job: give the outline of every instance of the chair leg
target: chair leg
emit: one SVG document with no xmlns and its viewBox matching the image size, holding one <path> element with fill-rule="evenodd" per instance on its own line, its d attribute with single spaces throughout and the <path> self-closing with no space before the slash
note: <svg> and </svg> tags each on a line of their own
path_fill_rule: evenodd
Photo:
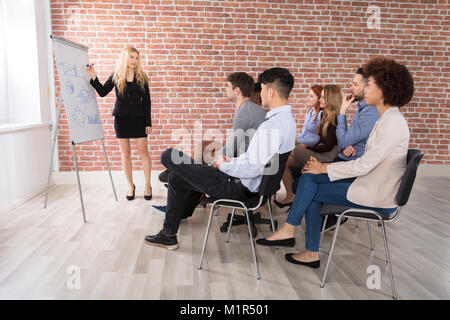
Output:
<svg viewBox="0 0 450 320">
<path fill-rule="evenodd" d="M 258 263 L 255 249 L 254 240 L 252 236 L 252 233 L 250 220 L 248 210 L 244 210 L 245 212 L 249 232 L 249 236 L 252 250 L 254 261 L 256 269 L 256 279 L 259 280 L 260 280 L 260 275 Z"/>
<path fill-rule="evenodd" d="M 385 225 L 383 221 L 381 222 L 382 226 L 382 229 L 384 242 L 386 253 L 387 258 L 388 262 L 388 266 L 390 271 L 390 275 L 391 285 L 393 295 L 393 299 L 397 299 L 397 296 L 395 287 L 393 274 L 392 267 L 391 263 L 389 250 L 388 243 L 386 235 Z"/>
<path fill-rule="evenodd" d="M 326 215 L 323 222 L 322 232 L 321 233 L 319 245 L 319 249 L 320 249 L 323 236 L 325 227 L 327 222 L 328 216 L 329 215 Z"/>
<path fill-rule="evenodd" d="M 342 217 L 343 216 L 339 215 L 338 218 L 332 242 L 329 254 L 328 259 L 325 270 L 320 287 L 323 288 L 324 288 L 326 278 L 329 266 L 331 261 L 334 248 L 338 233 L 339 232 L 340 224 Z"/>
<path fill-rule="evenodd" d="M 233 222 L 234 215 L 236 210 L 234 207 L 233 209 L 230 220 L 229 224 L 228 229 L 226 240 L 226 243 L 229 243 L 229 237 L 231 229 Z"/>
<path fill-rule="evenodd" d="M 207 242 L 211 225 L 213 215 L 214 211 L 214 206 L 215 205 L 211 206 L 210 214 L 207 227 L 206 230 L 203 246 L 201 257 L 198 269 L 201 270 L 202 268 L 202 264 L 204 257 L 204 256 L 206 249 Z"/>
<path fill-rule="evenodd" d="M 275 230 L 275 226 L 272 213 L 271 201 L 271 197 L 269 197 L 269 199 L 267 201 L 268 209 L 270 217 L 272 228 L 272 232 L 273 232 L 277 231 Z"/>
<path fill-rule="evenodd" d="M 268 208 L 271 222 L 272 228 L 272 232 L 273 232 L 277 231 L 275 230 L 275 226 L 272 213 L 271 202 L 270 203 L 271 198 L 269 196 L 269 199 L 267 201 Z M 277 250 L 280 248 L 277 246 L 274 248 Z"/>
<path fill-rule="evenodd" d="M 384 222 L 380 220 L 378 223 L 378 225 L 382 230 L 383 231 Z M 385 260 L 388 265 L 389 261 L 388 253 L 385 249 L 385 255 L 386 259 Z"/>
<path fill-rule="evenodd" d="M 371 247 L 371 251 L 374 251 L 373 243 L 372 239 L 372 235 L 370 226 L 370 222 L 368 220 L 367 223 L 369 234 L 370 241 Z"/>
</svg>

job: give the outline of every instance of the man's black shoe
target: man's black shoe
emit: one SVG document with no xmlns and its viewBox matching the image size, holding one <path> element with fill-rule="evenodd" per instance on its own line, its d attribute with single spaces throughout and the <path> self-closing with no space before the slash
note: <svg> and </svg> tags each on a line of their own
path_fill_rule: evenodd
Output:
<svg viewBox="0 0 450 320">
<path fill-rule="evenodd" d="M 174 250 L 178 248 L 177 236 L 176 235 L 172 236 L 168 236 L 161 231 L 157 234 L 152 236 L 147 236 L 145 237 L 145 241 L 148 245 L 162 247 L 170 250 Z"/>
<path fill-rule="evenodd" d="M 334 230 L 336 226 L 337 222 L 337 217 L 333 215 L 329 215 L 325 226 L 324 232 L 332 230 Z M 341 225 L 348 221 L 348 218 L 345 217 L 341 219 Z M 321 230 L 322 230 L 324 219 L 325 221 L 325 217 L 322 221 L 322 223 Z"/>
<path fill-rule="evenodd" d="M 160 173 L 158 179 L 159 177 L 159 181 L 163 183 L 167 183 L 168 181 L 169 170 L 166 170 Z"/>
</svg>

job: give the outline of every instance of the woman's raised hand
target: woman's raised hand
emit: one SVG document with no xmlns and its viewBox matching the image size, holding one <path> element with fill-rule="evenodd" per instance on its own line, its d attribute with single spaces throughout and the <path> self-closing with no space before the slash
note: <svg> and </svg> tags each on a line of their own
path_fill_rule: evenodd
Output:
<svg viewBox="0 0 450 320">
<path fill-rule="evenodd" d="M 96 76 L 95 70 L 93 66 L 95 64 L 87 64 L 86 66 L 86 70 L 90 76 L 92 80 L 96 80 L 94 79 L 98 76 Z"/>
</svg>

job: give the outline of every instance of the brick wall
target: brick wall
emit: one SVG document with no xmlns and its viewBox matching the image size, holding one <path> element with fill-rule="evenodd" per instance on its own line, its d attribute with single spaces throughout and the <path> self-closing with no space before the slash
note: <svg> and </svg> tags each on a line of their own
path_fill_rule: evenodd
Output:
<svg viewBox="0 0 450 320">
<path fill-rule="evenodd" d="M 53 33 L 88 46 L 91 60 L 95 65 L 100 81 L 104 82 L 113 69 L 119 51 L 129 44 L 138 48 L 143 58 L 143 65 L 150 78 L 153 131 L 148 140 L 154 169 L 162 169 L 159 160 L 161 151 L 181 143 L 171 135 L 175 129 L 186 129 L 194 133 L 192 139 L 181 145 L 188 153 L 196 141 L 200 141 L 202 130 L 219 130 L 224 133 L 231 128 L 234 107 L 224 97 L 225 79 L 230 72 L 245 71 L 255 77 L 269 67 L 278 66 L 287 68 L 293 73 L 296 82 L 290 100 L 300 132 L 302 127 L 307 92 L 312 84 L 338 84 L 348 92 L 354 71 L 370 58 L 379 55 L 390 56 L 407 65 L 415 80 L 415 94 L 413 100 L 402 110 L 410 125 L 411 137 L 410 147 L 421 147 L 425 151 L 424 164 L 450 164 L 449 146 L 450 142 L 449 94 L 450 81 L 449 44 L 450 6 L 447 0 L 377 1 L 355 1 L 311 0 L 307 1 L 279 0 L 226 1 L 152 0 L 63 1 L 51 0 L 51 9 Z M 106 138 L 105 142 L 113 170 L 122 170 L 118 141 L 115 137 L 111 113 L 115 98 L 114 91 L 105 98 L 97 97 Z M 80 170 L 106 170 L 100 143 L 94 142 L 78 147 Z M 63 108 L 59 129 L 59 158 L 61 171 L 74 170 L 66 115 Z M 133 169 L 140 169 L 139 155 L 133 143 Z M 380 19 L 377 27 L 377 11 Z"/>
</svg>

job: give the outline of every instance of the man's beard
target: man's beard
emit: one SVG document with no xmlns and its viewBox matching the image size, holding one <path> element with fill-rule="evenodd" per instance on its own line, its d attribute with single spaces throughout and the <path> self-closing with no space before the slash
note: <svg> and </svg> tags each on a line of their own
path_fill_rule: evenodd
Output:
<svg viewBox="0 0 450 320">
<path fill-rule="evenodd" d="M 364 95 L 358 95 L 360 96 L 354 95 L 354 100 L 352 101 L 357 102 L 358 102 L 364 99 Z"/>
</svg>

